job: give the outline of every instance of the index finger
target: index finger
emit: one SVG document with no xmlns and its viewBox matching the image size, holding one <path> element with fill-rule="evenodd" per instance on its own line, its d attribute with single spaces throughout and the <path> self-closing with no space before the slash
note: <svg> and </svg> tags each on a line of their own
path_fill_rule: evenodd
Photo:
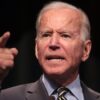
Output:
<svg viewBox="0 0 100 100">
<path fill-rule="evenodd" d="M 3 47 L 1 48 L 5 47 L 6 44 L 10 36 L 10 32 L 5 32 L 0 38 L 0 47 Z"/>
</svg>

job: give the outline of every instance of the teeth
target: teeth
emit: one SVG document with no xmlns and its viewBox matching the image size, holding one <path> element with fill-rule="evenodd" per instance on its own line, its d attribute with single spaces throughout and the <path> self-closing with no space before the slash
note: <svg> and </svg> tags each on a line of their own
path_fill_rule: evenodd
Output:
<svg viewBox="0 0 100 100">
<path fill-rule="evenodd" d="M 64 59 L 48 59 L 50 60 L 57 61 L 58 60 L 59 61 Z"/>
</svg>

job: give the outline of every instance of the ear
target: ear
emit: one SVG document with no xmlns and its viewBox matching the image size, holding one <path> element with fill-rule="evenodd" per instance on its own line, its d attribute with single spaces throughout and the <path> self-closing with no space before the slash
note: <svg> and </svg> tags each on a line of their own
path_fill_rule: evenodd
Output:
<svg viewBox="0 0 100 100">
<path fill-rule="evenodd" d="M 92 45 L 92 44 L 91 40 L 86 40 L 84 44 L 83 54 L 82 61 L 86 61 L 88 58 L 89 57 Z"/>
<path fill-rule="evenodd" d="M 37 38 L 35 41 L 35 55 L 38 60 L 38 54 L 37 43 Z"/>
</svg>

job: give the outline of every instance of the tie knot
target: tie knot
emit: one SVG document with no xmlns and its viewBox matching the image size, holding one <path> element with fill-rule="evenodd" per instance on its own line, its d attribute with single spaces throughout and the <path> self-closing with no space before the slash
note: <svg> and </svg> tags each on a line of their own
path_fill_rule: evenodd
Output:
<svg viewBox="0 0 100 100">
<path fill-rule="evenodd" d="M 58 96 L 64 96 L 68 91 L 68 89 L 64 87 L 59 87 L 57 90 Z"/>
</svg>

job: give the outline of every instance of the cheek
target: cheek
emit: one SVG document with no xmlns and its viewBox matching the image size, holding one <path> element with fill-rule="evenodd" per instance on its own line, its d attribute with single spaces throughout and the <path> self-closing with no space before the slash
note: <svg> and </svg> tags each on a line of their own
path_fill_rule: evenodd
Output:
<svg viewBox="0 0 100 100">
<path fill-rule="evenodd" d="M 37 51 L 38 59 L 40 59 L 42 55 L 44 50 L 43 47 L 44 46 L 38 45 L 37 46 Z"/>
<path fill-rule="evenodd" d="M 72 51 L 72 56 L 71 54 L 73 61 L 73 63 L 79 64 L 81 62 L 82 54 L 83 56 L 83 51 L 82 46 L 78 46 L 80 45 L 76 46 L 72 49 L 71 53 Z"/>
<path fill-rule="evenodd" d="M 75 61 L 81 59 L 83 53 L 82 46 L 81 44 L 77 43 L 68 43 L 67 45 L 63 45 L 63 48 L 66 54 L 67 58 L 71 61 Z"/>
<path fill-rule="evenodd" d="M 37 42 L 37 51 L 38 59 L 42 59 L 43 56 L 45 52 L 47 47 L 46 43 L 41 42 L 43 41 L 38 41 L 40 42 Z"/>
</svg>

